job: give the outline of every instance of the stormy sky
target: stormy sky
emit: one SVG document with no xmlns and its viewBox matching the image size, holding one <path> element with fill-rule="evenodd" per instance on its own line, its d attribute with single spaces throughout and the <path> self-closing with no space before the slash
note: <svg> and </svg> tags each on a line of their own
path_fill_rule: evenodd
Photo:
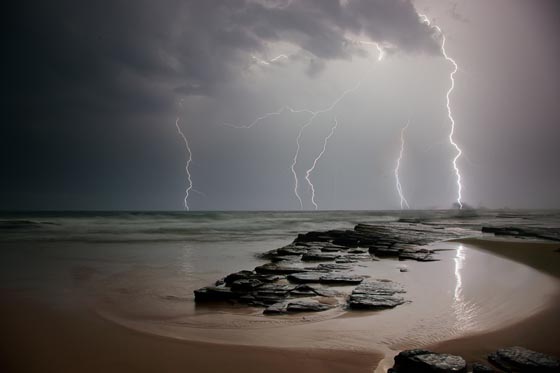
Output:
<svg viewBox="0 0 560 373">
<path fill-rule="evenodd" d="M 285 107 L 318 111 L 329 107 L 346 91 L 355 87 L 332 110 L 318 114 L 303 133 L 296 171 L 305 210 L 313 207 L 305 177 L 336 119 L 338 126 L 310 177 L 316 189 L 316 201 L 321 209 L 399 209 L 394 170 L 399 151 L 401 128 L 410 120 L 400 172 L 402 189 L 412 208 L 451 208 L 457 192 L 451 160 L 456 153 L 448 140 L 450 127 L 445 100 L 453 67 L 441 54 L 441 35 L 417 15 L 422 12 L 445 32 L 447 53 L 459 63 L 451 104 L 456 126 L 454 137 L 464 153 L 458 162 L 463 182 L 463 202 L 475 207 L 560 208 L 560 71 L 560 4 L 554 0 L 415 0 L 271 0 L 57 1 L 22 1 L 7 7 L 8 23 L 3 45 L 3 111 L 0 149 L 2 166 L 0 209 L 129 209 L 182 210 L 187 178 L 185 167 L 187 152 L 174 124 L 177 117 L 192 149 L 190 206 L 192 210 L 299 210 L 291 168 L 298 132 L 310 114 L 285 111 L 244 129 L 257 118 Z M 375 42 L 385 51 L 380 62 Z"/>
</svg>

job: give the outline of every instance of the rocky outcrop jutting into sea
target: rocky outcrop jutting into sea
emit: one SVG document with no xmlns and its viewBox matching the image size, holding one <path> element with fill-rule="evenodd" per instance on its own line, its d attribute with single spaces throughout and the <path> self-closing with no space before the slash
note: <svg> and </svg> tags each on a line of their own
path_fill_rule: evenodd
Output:
<svg viewBox="0 0 560 373">
<path fill-rule="evenodd" d="M 382 260 L 386 258 L 394 258 L 424 262 L 438 260 L 434 251 L 425 247 L 429 244 L 438 241 L 465 236 L 471 232 L 460 229 L 440 226 L 400 222 L 373 225 L 359 224 L 352 230 L 334 230 L 301 234 L 289 245 L 261 254 L 269 262 L 253 269 L 233 273 L 218 281 L 214 285 L 195 290 L 195 299 L 196 303 L 219 301 L 227 301 L 265 308 L 264 314 L 276 314 L 325 311 L 338 306 L 350 309 L 368 309 L 373 310 L 396 307 L 406 302 L 404 295 L 405 291 L 400 284 L 381 279 L 367 279 L 366 276 L 356 274 L 355 269 L 360 263 Z M 338 304 L 332 300 L 339 294 L 332 287 L 355 286 L 345 303 Z"/>
</svg>

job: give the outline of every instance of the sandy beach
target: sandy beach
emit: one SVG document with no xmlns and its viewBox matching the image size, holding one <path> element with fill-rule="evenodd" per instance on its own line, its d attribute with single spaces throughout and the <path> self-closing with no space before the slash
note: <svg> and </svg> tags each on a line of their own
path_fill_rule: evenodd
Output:
<svg viewBox="0 0 560 373">
<path fill-rule="evenodd" d="M 394 309 L 374 312 L 347 312 L 342 308 L 311 315 L 263 316 L 261 310 L 231 307 L 193 307 L 192 289 L 208 282 L 214 273 L 181 287 L 175 287 L 184 275 L 159 266 L 138 266 L 126 271 L 116 271 L 110 276 L 100 276 L 94 270 L 81 267 L 71 275 L 77 287 L 64 289 L 56 296 L 65 298 L 65 302 L 54 301 L 45 294 L 38 296 L 22 288 L 12 289 L 5 286 L 1 289 L 0 326 L 3 331 L 0 353 L 0 370 L 4 372 L 215 372 L 226 369 L 231 372 L 283 372 L 290 370 L 312 372 L 383 372 L 392 365 L 392 357 L 402 349 L 421 348 L 460 355 L 470 361 L 484 361 L 485 355 L 503 346 L 519 345 L 556 356 L 560 355 L 560 339 L 556 332 L 560 326 L 560 245 L 550 242 L 482 236 L 432 244 L 441 261 L 422 263 L 413 261 L 383 260 L 358 267 L 357 272 L 400 281 L 407 290 L 408 303 Z M 399 271 L 405 265 L 407 272 Z"/>
<path fill-rule="evenodd" d="M 557 332 L 560 328 L 560 293 L 551 297 L 546 307 L 528 318 L 509 326 L 494 330 L 447 341 L 426 347 L 437 352 L 443 352 L 461 355 L 472 361 L 484 361 L 486 355 L 503 346 L 519 345 L 556 356 L 560 356 L 560 336 Z M 472 238 L 457 240 L 460 242 L 476 246 L 478 248 L 537 269 L 560 280 L 560 244 L 556 243 L 518 240 L 505 240 Z"/>
</svg>

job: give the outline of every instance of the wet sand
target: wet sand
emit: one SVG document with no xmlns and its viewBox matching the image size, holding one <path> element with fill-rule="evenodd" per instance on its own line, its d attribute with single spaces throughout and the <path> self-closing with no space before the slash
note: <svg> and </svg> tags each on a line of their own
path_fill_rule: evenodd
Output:
<svg viewBox="0 0 560 373">
<path fill-rule="evenodd" d="M 558 280 L 560 276 L 560 253 L 555 252 L 559 245 L 529 241 L 500 241 L 493 239 L 465 239 L 454 243 L 463 244 L 467 272 L 461 273 L 460 256 L 453 251 L 446 251 L 441 254 L 447 260 L 431 263 L 401 262 L 387 262 L 385 267 L 376 269 L 401 278 L 408 287 L 411 304 L 380 312 L 339 315 L 333 319 L 294 325 L 280 325 L 276 328 L 227 330 L 185 327 L 170 319 L 151 319 L 147 317 L 137 317 L 127 323 L 112 322 L 99 316 L 92 306 L 58 307 L 6 290 L 0 290 L 0 329 L 2 333 L 0 351 L 0 372 L 206 372 L 283 372 L 290 370 L 312 372 L 372 372 L 384 356 L 384 367 L 389 366 L 392 353 L 401 348 L 423 347 L 437 351 L 459 354 L 471 361 L 483 359 L 485 354 L 504 346 L 519 345 L 560 356 L 560 339 L 557 332 L 560 328 L 560 297 L 558 293 Z M 435 310 L 426 297 L 419 294 L 437 283 L 443 283 L 448 287 L 431 290 L 435 293 L 445 290 L 448 301 L 469 305 L 468 299 L 473 297 L 484 303 L 505 300 L 492 295 L 492 289 L 504 290 L 507 298 L 520 297 L 516 301 L 504 306 L 513 323 L 483 309 L 486 303 L 474 309 L 486 320 L 473 326 L 484 330 L 457 330 L 459 337 L 444 337 L 440 323 L 449 310 Z M 526 283 L 520 292 L 498 283 L 496 276 L 507 276 L 509 269 L 515 269 L 515 276 L 529 276 L 518 280 L 516 287 Z M 487 272 L 482 264 L 496 255 L 514 262 L 496 260 L 492 268 L 503 272 Z M 421 312 L 431 312 L 432 321 L 412 322 L 412 316 Z M 543 291 L 541 285 L 549 291 L 536 297 L 530 289 Z M 403 274 L 396 269 L 406 263 L 410 271 Z M 197 333 L 208 339 L 200 341 L 190 339 Z M 394 330 L 397 322 L 404 325 L 402 330 Z M 479 274 L 476 270 L 481 271 L 483 279 L 475 281 Z M 124 303 L 133 308 L 142 304 Z M 483 252 L 470 252 L 471 247 Z M 208 342 L 221 340 L 225 343 Z"/>
<path fill-rule="evenodd" d="M 425 347 L 437 352 L 444 352 L 460 355 L 471 361 L 485 361 L 488 354 L 501 347 L 519 345 L 556 356 L 560 356 L 560 308 L 560 294 L 550 298 L 546 308 L 524 320 L 504 328 L 459 338 Z M 456 241 L 475 246 L 480 249 L 529 266 L 558 279 L 560 278 L 560 243 L 540 242 L 521 240 L 506 240 L 471 238 Z M 525 296 L 521 292 L 520 297 Z"/>
<path fill-rule="evenodd" d="M 341 351 L 321 349 L 288 349 L 226 345 L 183 341 L 136 332 L 99 318 L 93 312 L 61 310 L 4 294 L 0 310 L 0 326 L 2 333 L 0 348 L 0 372 L 93 372 L 121 373 L 128 372 L 232 372 L 277 373 L 293 370 L 313 373 L 326 372 L 371 372 L 371 368 L 379 362 L 381 355 L 369 352 Z"/>
</svg>

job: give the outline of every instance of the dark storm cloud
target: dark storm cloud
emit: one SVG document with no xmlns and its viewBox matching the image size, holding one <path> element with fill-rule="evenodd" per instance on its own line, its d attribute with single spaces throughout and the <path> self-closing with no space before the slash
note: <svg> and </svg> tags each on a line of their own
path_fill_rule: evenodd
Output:
<svg viewBox="0 0 560 373">
<path fill-rule="evenodd" d="M 351 1 L 317 0 L 283 2 L 239 0 L 190 1 L 106 0 L 83 2 L 64 0 L 50 2 L 24 0 L 11 3 L 7 10 L 9 37 L 5 38 L 3 68 L 5 75 L 2 105 L 5 116 L 0 147 L 8 187 L 23 193 L 28 187 L 34 190 L 32 172 L 23 176 L 19 170 L 43 169 L 41 180 L 58 193 L 61 188 L 71 184 L 63 181 L 74 175 L 75 184 L 85 183 L 83 173 L 94 175 L 101 169 L 105 178 L 114 178 L 119 174 L 93 158 L 101 154 L 117 154 L 120 150 L 110 148 L 115 133 L 136 134 L 139 121 L 151 118 L 152 123 L 167 123 L 176 110 L 175 104 L 180 96 L 195 95 L 212 96 L 220 86 L 234 78 L 251 63 L 251 54 L 265 53 L 269 42 L 287 41 L 301 48 L 300 55 L 306 55 L 304 71 L 312 76 L 318 75 L 330 60 L 348 58 L 354 54 L 363 53 L 356 44 L 346 38 L 348 33 L 361 34 L 376 41 L 387 43 L 407 53 L 438 53 L 438 45 L 429 28 L 420 22 L 410 1 L 382 0 L 355 0 Z M 75 164 L 80 153 L 92 166 L 87 172 Z"/>
<path fill-rule="evenodd" d="M 292 1 L 283 6 L 244 0 L 212 1 L 102 1 L 83 3 L 68 1 L 28 3 L 18 6 L 13 43 L 17 54 L 15 70 L 29 74 L 29 88 L 42 98 L 44 93 L 55 94 L 55 98 L 66 93 L 77 100 L 88 91 L 100 99 L 99 105 L 108 106 L 135 91 L 137 95 L 149 95 L 144 86 L 146 80 L 174 84 L 176 91 L 186 94 L 208 94 L 247 61 L 247 53 L 258 53 L 269 41 L 290 41 L 322 60 L 346 58 L 356 49 L 348 48 L 346 32 L 363 33 L 376 41 L 389 43 L 407 52 L 436 52 L 438 48 L 432 37 L 432 30 L 420 22 L 410 1 L 380 0 L 356 0 L 342 3 L 337 0 Z M 152 98 L 157 101 L 160 91 Z"/>
</svg>

